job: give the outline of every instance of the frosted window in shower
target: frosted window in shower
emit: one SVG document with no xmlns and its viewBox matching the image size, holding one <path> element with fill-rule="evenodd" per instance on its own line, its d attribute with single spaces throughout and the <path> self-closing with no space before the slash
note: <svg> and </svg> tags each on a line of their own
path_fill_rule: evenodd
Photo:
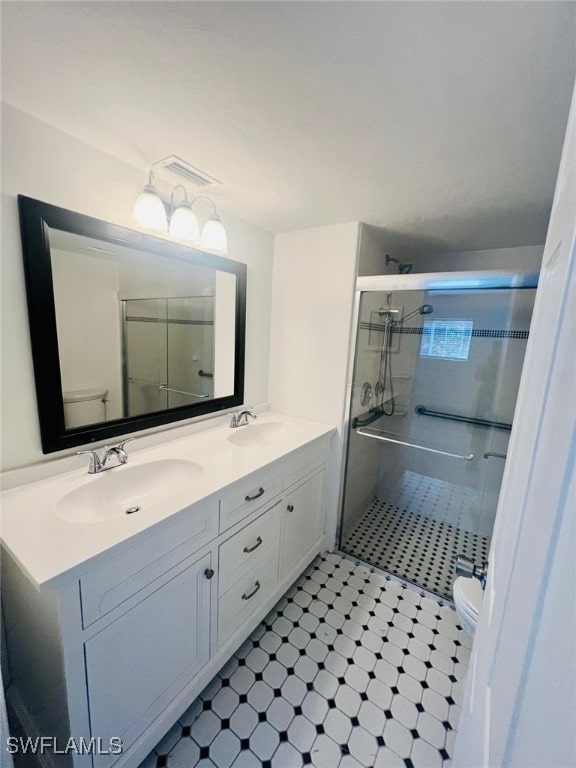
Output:
<svg viewBox="0 0 576 768">
<path fill-rule="evenodd" d="M 454 319 L 435 319 L 433 320 L 425 320 L 422 329 L 422 337 L 420 351 L 420 356 L 425 357 L 464 361 L 468 359 L 472 334 L 473 324 L 472 320 Z"/>
</svg>

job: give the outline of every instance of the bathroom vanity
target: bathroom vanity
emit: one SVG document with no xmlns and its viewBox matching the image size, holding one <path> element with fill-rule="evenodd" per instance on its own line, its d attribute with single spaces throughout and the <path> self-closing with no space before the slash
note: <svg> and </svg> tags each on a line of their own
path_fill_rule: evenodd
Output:
<svg viewBox="0 0 576 768">
<path fill-rule="evenodd" d="M 40 757 L 44 766 L 136 767 L 324 546 L 325 480 L 332 427 L 276 414 L 265 414 L 238 430 L 223 426 L 133 453 L 128 464 L 98 475 L 88 475 L 87 467 L 10 490 L 3 495 L 3 595 L 11 678 L 8 699 L 30 736 L 55 736 L 63 753 L 70 737 L 92 744 L 93 754 L 77 754 L 75 747 L 66 754 L 46 753 Z M 115 739 L 122 739 L 122 753 L 116 753 Z"/>
</svg>

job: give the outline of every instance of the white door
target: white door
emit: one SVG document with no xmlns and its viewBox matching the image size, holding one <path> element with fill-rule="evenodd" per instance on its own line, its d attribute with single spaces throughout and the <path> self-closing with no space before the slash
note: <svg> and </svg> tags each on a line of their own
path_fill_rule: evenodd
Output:
<svg viewBox="0 0 576 768">
<path fill-rule="evenodd" d="M 101 737 L 105 743 L 112 737 L 121 737 L 125 751 L 145 729 L 149 727 L 185 685 L 202 670 L 209 657 L 210 582 L 204 572 L 211 567 L 208 553 L 194 562 L 157 590 L 86 642 L 85 651 L 92 737 Z M 94 768 L 105 768 L 115 761 L 115 756 L 94 756 Z"/>
<path fill-rule="evenodd" d="M 282 575 L 286 576 L 318 540 L 322 533 L 322 524 L 324 476 L 323 470 L 310 478 L 295 488 L 289 491 L 285 498 L 282 541 Z"/>
<path fill-rule="evenodd" d="M 477 628 L 453 763 L 454 768 L 573 768 L 576 764 L 575 720 L 576 702 L 575 562 L 576 450 L 576 102 L 573 96 L 572 105 L 545 249 L 541 274 L 500 499 L 489 566 L 489 579 Z"/>
</svg>

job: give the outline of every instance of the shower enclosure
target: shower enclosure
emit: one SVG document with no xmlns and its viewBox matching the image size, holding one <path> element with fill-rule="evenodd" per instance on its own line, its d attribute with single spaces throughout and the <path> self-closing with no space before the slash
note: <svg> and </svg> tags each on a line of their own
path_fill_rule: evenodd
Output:
<svg viewBox="0 0 576 768">
<path fill-rule="evenodd" d="M 214 295 L 201 295 L 199 296 L 137 299 L 122 300 L 123 328 L 123 340 L 124 416 L 133 416 L 190 404 L 213 397 L 214 347 Z"/>
<path fill-rule="evenodd" d="M 356 335 L 349 392 L 348 444 L 339 541 L 341 550 L 443 597 L 451 599 L 455 556 L 463 553 L 479 564 L 487 560 L 533 307 L 537 276 L 486 272 L 358 278 L 356 305 Z"/>
</svg>

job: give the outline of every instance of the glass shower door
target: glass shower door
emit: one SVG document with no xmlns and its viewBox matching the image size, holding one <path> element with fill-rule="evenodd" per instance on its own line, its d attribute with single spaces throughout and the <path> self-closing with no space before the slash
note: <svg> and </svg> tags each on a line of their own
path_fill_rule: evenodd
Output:
<svg viewBox="0 0 576 768">
<path fill-rule="evenodd" d="M 361 295 L 354 363 L 348 450 L 340 538 L 341 550 L 450 599 L 454 573 L 454 557 L 462 552 L 478 563 L 487 559 L 536 289 L 367 291 Z"/>
</svg>

